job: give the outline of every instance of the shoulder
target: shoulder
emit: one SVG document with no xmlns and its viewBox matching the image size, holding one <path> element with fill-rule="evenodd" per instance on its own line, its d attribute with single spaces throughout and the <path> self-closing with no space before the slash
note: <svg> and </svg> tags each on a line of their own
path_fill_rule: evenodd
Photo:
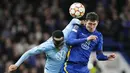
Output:
<svg viewBox="0 0 130 73">
<path fill-rule="evenodd" d="M 80 24 L 81 22 L 79 19 L 75 18 L 74 18 L 70 21 L 75 23 L 77 24 Z"/>
<path fill-rule="evenodd" d="M 52 41 L 48 41 L 44 42 L 37 47 L 41 48 L 45 48 L 47 50 L 52 50 L 54 47 L 54 45 Z"/>
<path fill-rule="evenodd" d="M 102 33 L 96 30 L 95 33 L 98 37 L 103 37 Z"/>
</svg>

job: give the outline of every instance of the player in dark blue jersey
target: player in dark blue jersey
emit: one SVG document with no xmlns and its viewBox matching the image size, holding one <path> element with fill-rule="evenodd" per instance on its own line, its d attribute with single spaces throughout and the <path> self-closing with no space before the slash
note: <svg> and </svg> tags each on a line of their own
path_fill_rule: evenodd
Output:
<svg viewBox="0 0 130 73">
<path fill-rule="evenodd" d="M 102 51 L 104 50 L 102 50 L 103 42 L 103 37 L 101 33 L 96 30 L 97 24 L 98 26 L 99 19 L 98 15 L 94 12 L 89 12 L 91 13 L 87 13 L 86 18 L 86 20 L 84 24 L 86 26 L 81 26 L 75 25 L 72 30 L 68 38 L 67 43 L 67 44 L 71 46 L 71 48 L 69 52 L 68 51 L 67 59 L 65 63 L 63 72 L 61 73 L 89 73 L 89 71 L 87 67 L 87 66 L 91 52 L 91 51 L 95 49 L 96 51 L 97 59 L 102 61 L 111 60 L 115 60 L 113 59 L 117 56 L 114 53 L 108 56 L 104 55 Z"/>
</svg>

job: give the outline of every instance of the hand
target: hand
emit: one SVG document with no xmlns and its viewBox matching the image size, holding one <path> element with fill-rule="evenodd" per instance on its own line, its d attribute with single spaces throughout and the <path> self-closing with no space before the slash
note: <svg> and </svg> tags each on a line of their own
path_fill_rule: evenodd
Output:
<svg viewBox="0 0 130 73">
<path fill-rule="evenodd" d="M 89 35 L 91 36 L 87 37 L 87 41 L 96 40 L 98 37 L 94 35 Z"/>
<path fill-rule="evenodd" d="M 16 70 L 18 67 L 17 66 L 13 64 L 14 65 L 10 65 L 8 71 L 9 72 Z"/>
<path fill-rule="evenodd" d="M 116 54 L 114 53 L 112 53 L 112 54 L 108 56 L 108 60 L 114 60 L 116 58 Z"/>
<path fill-rule="evenodd" d="M 81 20 L 81 25 L 85 25 L 86 24 L 86 20 Z"/>
</svg>

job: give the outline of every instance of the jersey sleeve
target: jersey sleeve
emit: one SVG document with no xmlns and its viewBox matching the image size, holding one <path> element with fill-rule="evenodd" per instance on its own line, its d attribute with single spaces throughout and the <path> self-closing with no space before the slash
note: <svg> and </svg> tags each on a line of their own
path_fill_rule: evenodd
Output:
<svg viewBox="0 0 130 73">
<path fill-rule="evenodd" d="M 66 41 L 67 39 L 69 34 L 74 26 L 74 24 L 80 25 L 81 23 L 81 21 L 79 19 L 73 18 L 70 22 L 65 28 L 63 31 L 65 39 Z"/>
<path fill-rule="evenodd" d="M 81 21 L 79 19 L 73 18 L 70 22 L 62 31 L 64 35 L 65 40 L 67 40 L 68 36 L 72 29 L 75 24 L 80 25 L 81 25 Z M 51 42 L 52 42 L 52 37 L 51 37 L 46 41 Z"/>
<path fill-rule="evenodd" d="M 19 66 L 22 62 L 23 64 L 23 60 L 24 61 L 30 57 L 30 56 L 42 53 L 43 52 L 45 52 L 50 49 L 47 44 L 46 42 L 44 43 L 42 43 L 42 44 L 31 49 L 25 52 L 15 64 L 17 66 Z"/>
<path fill-rule="evenodd" d="M 99 38 L 99 41 L 97 45 L 96 50 L 97 59 L 101 61 L 109 60 L 108 59 L 108 57 L 107 56 L 103 54 L 103 46 L 102 48 L 103 44 L 103 37 L 101 33 L 100 34 L 98 38 Z"/>
<path fill-rule="evenodd" d="M 103 37 L 101 33 L 100 32 L 98 39 L 99 37 L 99 42 L 98 42 L 96 50 L 99 51 L 103 50 L 103 46 L 102 48 L 103 44 Z"/>
<path fill-rule="evenodd" d="M 78 34 L 79 32 L 78 31 L 80 27 L 78 25 L 74 25 L 74 26 L 68 37 L 67 41 L 66 41 L 68 45 L 76 45 L 84 42 L 88 40 L 85 38 L 77 39 Z"/>
</svg>

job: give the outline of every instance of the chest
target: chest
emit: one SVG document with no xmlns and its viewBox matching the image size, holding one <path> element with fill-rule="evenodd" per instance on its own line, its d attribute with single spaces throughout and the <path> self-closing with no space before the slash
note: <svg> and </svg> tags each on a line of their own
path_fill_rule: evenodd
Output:
<svg viewBox="0 0 130 73">
<path fill-rule="evenodd" d="M 88 41 L 84 42 L 78 45 L 80 46 L 84 49 L 87 50 L 91 48 L 92 49 L 98 44 L 99 40 L 99 38 L 95 39 L 97 40 Z M 91 35 L 96 35 L 97 37 L 99 36 L 95 33 L 82 32 L 79 32 L 77 38 L 80 39 L 89 37 Z"/>
<path fill-rule="evenodd" d="M 62 46 L 64 47 L 60 48 L 60 50 L 58 50 L 55 48 L 51 50 L 50 50 L 47 52 L 46 53 L 47 59 L 51 59 L 57 61 L 65 60 L 68 49 L 67 46 Z"/>
</svg>

